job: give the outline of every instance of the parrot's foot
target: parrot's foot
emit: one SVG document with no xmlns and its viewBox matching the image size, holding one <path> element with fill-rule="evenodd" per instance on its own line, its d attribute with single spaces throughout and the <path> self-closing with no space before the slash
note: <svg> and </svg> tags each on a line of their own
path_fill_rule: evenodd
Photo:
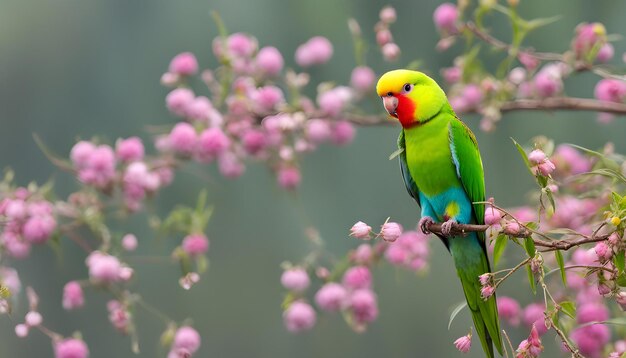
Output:
<svg viewBox="0 0 626 358">
<path fill-rule="evenodd" d="M 423 233 L 427 235 L 432 233 L 428 230 L 428 226 L 435 223 L 434 219 L 433 218 L 428 216 L 425 216 L 421 218 L 418 223 L 418 226 Z"/>
<path fill-rule="evenodd" d="M 447 237 L 450 236 L 451 231 L 454 224 L 457 224 L 457 221 L 453 219 L 450 219 L 443 223 L 442 222 L 441 230 L 443 235 Z"/>
</svg>

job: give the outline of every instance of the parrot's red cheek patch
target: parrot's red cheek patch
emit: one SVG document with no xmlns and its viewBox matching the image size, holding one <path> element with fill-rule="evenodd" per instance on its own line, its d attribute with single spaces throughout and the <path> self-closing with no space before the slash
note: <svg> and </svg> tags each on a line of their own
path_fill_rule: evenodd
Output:
<svg viewBox="0 0 626 358">
<path fill-rule="evenodd" d="M 420 123 L 414 119 L 415 107 L 416 109 L 415 103 L 409 98 L 403 95 L 397 95 L 398 100 L 398 104 L 396 112 L 397 113 L 397 117 L 401 123 L 404 128 L 411 127 Z"/>
</svg>

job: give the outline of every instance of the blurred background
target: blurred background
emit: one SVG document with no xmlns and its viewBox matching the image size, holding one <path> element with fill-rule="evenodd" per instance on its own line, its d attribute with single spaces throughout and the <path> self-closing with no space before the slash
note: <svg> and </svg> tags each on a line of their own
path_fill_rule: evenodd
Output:
<svg viewBox="0 0 626 358">
<path fill-rule="evenodd" d="M 447 330 L 450 309 L 464 299 L 451 260 L 443 246 L 434 239 L 430 273 L 422 277 L 383 265 L 375 270 L 375 288 L 379 299 L 380 317 L 364 334 L 356 334 L 337 316 L 321 315 L 313 331 L 299 335 L 289 334 L 282 325 L 280 306 L 284 292 L 279 282 L 281 261 L 302 259 L 310 248 L 303 230 L 311 225 L 318 229 L 329 251 L 341 256 L 359 243 L 347 236 L 350 225 L 359 220 L 381 225 L 388 216 L 410 228 L 415 224 L 419 211 L 405 191 L 396 162 L 387 160 L 395 145 L 398 127 L 359 128 L 354 144 L 345 148 L 323 147 L 303 161 L 303 184 L 295 194 L 278 189 L 272 174 L 260 164 L 250 164 L 245 175 L 235 181 L 222 178 L 213 166 L 190 166 L 178 172 L 175 182 L 155 200 L 153 212 L 163 217 L 176 203 L 193 205 L 200 190 L 206 188 L 215 210 L 207 231 L 211 242 L 209 271 L 191 291 L 183 291 L 177 283 L 179 271 L 174 265 L 129 260 L 139 278 L 132 286 L 148 301 L 178 321 L 190 316 L 203 339 L 199 357 L 460 357 L 451 342 L 467 332 L 472 320 L 464 311 Z M 218 10 L 230 32 L 242 31 L 255 35 L 261 45 L 274 45 L 284 53 L 287 67 L 294 67 L 293 53 L 298 45 L 315 35 L 329 36 L 336 52 L 329 64 L 313 70 L 312 78 L 347 83 L 354 64 L 352 44 L 345 20 L 352 16 L 359 21 L 370 44 L 368 63 L 379 73 L 421 59 L 425 70 L 438 76 L 438 68 L 450 66 L 461 45 L 441 54 L 433 50 L 438 39 L 431 16 L 439 1 L 400 1 L 394 4 L 400 17 L 391 30 L 404 53 L 396 65 L 383 64 L 374 41 L 373 27 L 386 1 L 282 0 L 242 1 L 132 1 L 124 0 L 90 1 L 68 0 L 46 1 L 0 0 L 0 166 L 14 168 L 18 184 L 54 180 L 61 199 L 78 186 L 73 178 L 52 166 L 33 141 L 34 132 L 54 151 L 66 157 L 75 140 L 99 136 L 113 143 L 117 138 L 138 135 L 151 142 L 145 126 L 175 123 L 163 104 L 167 90 L 158 81 L 174 54 L 192 50 L 204 68 L 217 65 L 209 47 L 217 32 L 209 11 Z M 576 112 L 543 113 L 527 112 L 506 115 L 493 134 L 478 132 L 478 116 L 464 118 L 477 135 L 483 156 L 488 196 L 495 196 L 499 205 L 515 206 L 527 203 L 526 193 L 534 186 L 509 138 L 525 143 L 538 134 L 596 149 L 611 141 L 619 152 L 626 152 L 626 121 L 620 118 L 610 125 L 598 125 L 594 113 Z M 129 338 L 119 335 L 108 322 L 105 293 L 87 289 L 87 307 L 76 312 L 64 312 L 60 306 L 63 283 L 87 276 L 83 252 L 66 241 L 61 259 L 47 247 L 38 247 L 28 261 L 16 262 L 23 284 L 33 286 L 41 296 L 40 310 L 47 326 L 67 336 L 80 329 L 94 357 L 131 357 Z M 521 0 L 520 13 L 527 18 L 561 15 L 560 21 L 532 34 L 527 42 L 540 51 L 566 51 L 576 25 L 581 22 L 604 22 L 609 33 L 626 34 L 626 1 L 563 0 L 559 1 Z M 35 331 L 26 339 L 15 338 L 13 321 L 0 316 L 0 357 L 51 357 L 50 339 Z M 145 215 L 135 215 L 129 221 L 111 222 L 117 233 L 134 232 L 139 239 L 139 256 L 167 256 L 181 238 L 156 238 L 147 227 Z M 165 328 L 160 320 L 142 311 L 136 312 L 142 357 L 165 356 L 166 351 L 158 346 L 158 338 Z M 586 73 L 566 81 L 568 95 L 591 97 L 597 77 Z M 515 296 L 524 304 L 532 302 L 522 273 L 503 285 L 502 294 Z M 505 41 L 510 33 L 507 23 L 494 16 L 494 34 Z M 529 334 L 526 328 L 509 329 L 514 345 Z M 544 338 L 548 356 L 558 355 L 551 333 Z M 614 42 L 617 64 L 626 48 L 624 41 Z M 482 357 L 480 345 L 476 342 L 468 357 Z M 15 319 L 21 321 L 24 307 L 19 307 Z"/>
</svg>

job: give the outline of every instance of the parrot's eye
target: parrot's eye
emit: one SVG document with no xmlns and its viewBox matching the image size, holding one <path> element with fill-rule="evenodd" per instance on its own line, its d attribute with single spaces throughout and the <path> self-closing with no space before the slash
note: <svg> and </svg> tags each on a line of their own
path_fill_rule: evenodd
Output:
<svg viewBox="0 0 626 358">
<path fill-rule="evenodd" d="M 413 90 L 413 85 L 409 83 L 408 83 L 403 86 L 403 93 L 406 93 L 404 94 L 411 92 L 412 88 Z"/>
</svg>

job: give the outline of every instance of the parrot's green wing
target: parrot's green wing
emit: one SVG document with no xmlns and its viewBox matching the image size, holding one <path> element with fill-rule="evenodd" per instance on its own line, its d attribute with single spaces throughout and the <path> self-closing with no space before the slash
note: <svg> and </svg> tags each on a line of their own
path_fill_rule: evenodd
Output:
<svg viewBox="0 0 626 358">
<path fill-rule="evenodd" d="M 461 250 L 456 252 L 457 270 L 464 288 L 465 295 L 475 323 L 482 345 L 491 350 L 491 339 L 498 350 L 502 355 L 503 347 L 499 324 L 495 295 L 486 300 L 481 298 L 478 276 L 483 273 L 491 271 L 487 256 L 484 232 L 477 232 L 477 237 L 482 249 L 473 249 L 471 242 L 462 240 Z M 475 136 L 463 122 L 455 118 L 450 121 L 449 130 L 450 147 L 456 171 L 464 189 L 472 203 L 485 201 L 484 172 Z M 473 204 L 473 217 L 477 224 L 484 224 L 484 204 Z"/>
<path fill-rule="evenodd" d="M 449 124 L 449 133 L 450 147 L 457 174 L 471 202 L 485 202 L 484 172 L 476 139 L 474 135 L 464 123 L 455 117 Z M 476 224 L 480 225 L 484 224 L 484 204 L 473 204 L 473 214 Z M 481 238 L 484 243 L 484 232 Z"/>
<path fill-rule="evenodd" d="M 398 154 L 400 166 L 403 179 L 406 188 L 408 192 L 421 207 L 419 196 L 419 190 L 409 171 L 407 163 L 406 154 L 405 140 L 404 135 L 404 130 L 402 130 L 399 135 L 397 143 L 400 153 Z"/>
</svg>

